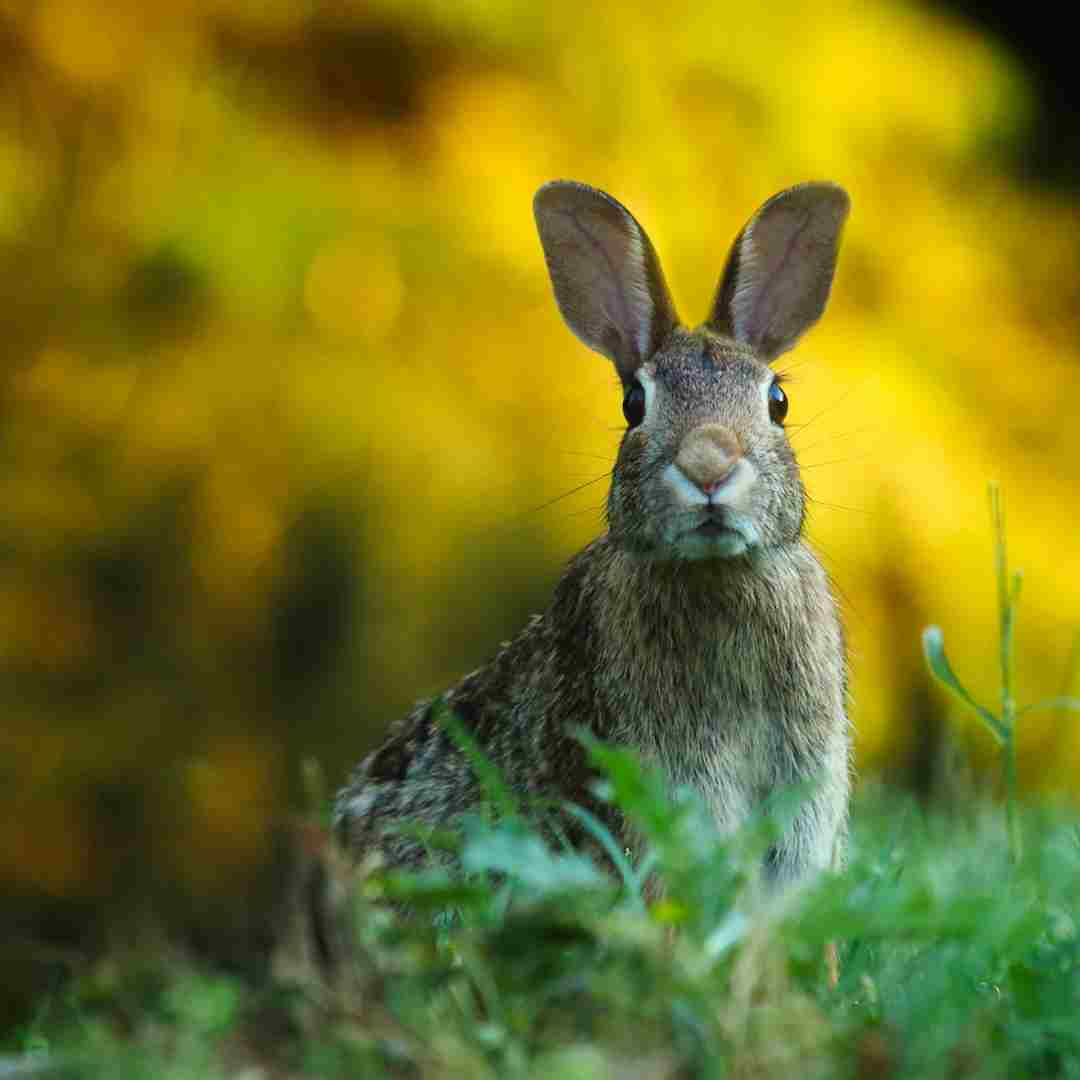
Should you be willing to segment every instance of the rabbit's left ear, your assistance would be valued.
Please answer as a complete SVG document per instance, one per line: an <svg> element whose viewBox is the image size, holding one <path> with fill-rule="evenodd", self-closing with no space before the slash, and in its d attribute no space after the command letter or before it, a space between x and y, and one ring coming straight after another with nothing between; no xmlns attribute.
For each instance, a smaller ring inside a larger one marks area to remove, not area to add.
<svg viewBox="0 0 1080 1080"><path fill-rule="evenodd" d="M806 183L781 192L765 203L743 229L733 245L706 326L752 348L766 363L788 350L822 316L834 275L841 232L850 208L850 200L843 188L831 183Z"/></svg>
<svg viewBox="0 0 1080 1080"><path fill-rule="evenodd" d="M557 303L565 321L580 341L612 359L623 382L629 384L639 366L653 354L678 322L655 251L641 226L624 206L606 193L577 182L555 181L542 186L534 198L535 217Z"/></svg>

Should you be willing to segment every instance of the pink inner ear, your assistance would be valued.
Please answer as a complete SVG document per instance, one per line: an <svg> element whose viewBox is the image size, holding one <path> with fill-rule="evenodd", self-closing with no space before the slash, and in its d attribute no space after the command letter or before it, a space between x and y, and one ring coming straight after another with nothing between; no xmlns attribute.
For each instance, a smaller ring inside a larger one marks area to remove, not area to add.
<svg viewBox="0 0 1080 1080"><path fill-rule="evenodd" d="M559 307L570 329L586 344L612 358L624 379L629 377L676 320L653 250L635 220L621 205L601 192L568 183L543 187L537 197L537 221Z"/></svg>
<svg viewBox="0 0 1080 1080"><path fill-rule="evenodd" d="M631 337L628 341L628 329L635 324L637 314L624 285L630 272L628 256L631 240L625 225L612 223L598 214L589 214L587 227L576 214L571 214L581 245L586 250L582 256L588 288L595 290L597 301L609 322L616 328L626 344L632 347L635 343Z"/></svg>
<svg viewBox="0 0 1080 1080"><path fill-rule="evenodd" d="M715 316L727 320L734 337L755 349L768 360L791 348L801 335L820 318L830 291L841 230L849 205L846 193L833 185L813 185L791 189L771 199L748 225L737 242L736 257L730 265L734 280L727 312L718 311Z"/></svg>
<svg viewBox="0 0 1080 1080"><path fill-rule="evenodd" d="M733 322L737 338L758 344L776 336L777 322L782 319L784 311L798 310L800 298L818 267L811 254L814 244L811 215L807 210L785 209L774 211L768 220L757 220L745 233L740 246L740 279L733 301Z"/></svg>
<svg viewBox="0 0 1080 1080"><path fill-rule="evenodd" d="M612 207L604 206L601 212L591 212L589 207L582 212L567 211L568 227L572 228L575 248L574 257L581 260L582 286L593 291L597 304L622 341L625 351L642 358L650 353L655 312L646 275L644 249L636 223L621 215L619 220L611 220Z"/></svg>

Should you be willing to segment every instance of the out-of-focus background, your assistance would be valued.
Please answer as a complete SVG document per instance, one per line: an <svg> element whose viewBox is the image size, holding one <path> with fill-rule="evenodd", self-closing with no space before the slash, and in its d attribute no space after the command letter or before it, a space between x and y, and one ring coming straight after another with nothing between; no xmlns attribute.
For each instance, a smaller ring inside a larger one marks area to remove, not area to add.
<svg viewBox="0 0 1080 1080"><path fill-rule="evenodd" d="M1033 47L945 8L902 2L742 5L501 0L145 1L0 3L0 891L30 903L106 904L146 886L201 901L242 890L270 856L272 827L299 798L300 760L315 758L332 787L413 698L436 692L482 661L545 602L565 560L601 530L605 482L621 429L620 398L608 363L579 346L557 317L530 213L533 190L551 177L579 178L613 192L651 232L684 320L702 319L733 235L765 197L801 179L832 178L851 190L854 205L827 318L781 366L790 371L791 429L812 497L810 532L842 595L852 650L859 771L931 791L947 734L965 724L927 684L918 647L923 624L941 622L955 664L979 695L995 700L995 603L986 483L1002 484L1013 562L1026 572L1017 652L1022 697L1061 693L1080 620L1080 406L1080 220L1076 195L1077 133ZM1052 712L1025 720L1019 765L1028 787L1076 790L1080 728Z"/></svg>

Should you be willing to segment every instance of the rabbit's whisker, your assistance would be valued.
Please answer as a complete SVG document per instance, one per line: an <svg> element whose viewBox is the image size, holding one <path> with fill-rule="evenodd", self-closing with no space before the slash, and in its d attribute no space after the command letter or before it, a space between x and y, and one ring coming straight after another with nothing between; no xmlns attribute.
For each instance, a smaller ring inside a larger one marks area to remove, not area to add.
<svg viewBox="0 0 1080 1080"><path fill-rule="evenodd" d="M804 429L808 428L822 417L833 411L869 382L869 376L851 385L837 398L814 414L807 420L797 425L788 425Z"/></svg>
<svg viewBox="0 0 1080 1080"><path fill-rule="evenodd" d="M789 439L792 443L793 447L801 453L811 450L825 443L831 445L840 440L853 438L867 434L879 435L881 429L873 426L869 426L842 433L833 433L825 434L819 439L807 445L796 445L793 435L801 435L807 425L788 425Z"/></svg>
<svg viewBox="0 0 1080 1080"><path fill-rule="evenodd" d="M576 486L552 499L547 501L524 512L522 516L535 514L548 508L599 482L609 479L612 475L612 470L602 474Z"/></svg>
<svg viewBox="0 0 1080 1080"><path fill-rule="evenodd" d="M804 471L811 469L829 466L847 464L861 464L874 460L872 455L867 454L860 456L836 459L826 461L807 464L800 461L800 469Z"/></svg>
<svg viewBox="0 0 1080 1080"><path fill-rule="evenodd" d="M590 459L602 461L609 463L613 463L615 459L610 455L605 455L579 451L569 450L559 450L555 453L573 456L585 457Z"/></svg>
<svg viewBox="0 0 1080 1080"><path fill-rule="evenodd" d="M818 544L808 537L804 537L804 541L811 549L819 560L829 569L829 579L832 590L843 602L844 609L862 623L864 622L863 614L853 601L851 596L840 583L836 574L831 571L840 569L846 572L850 569L850 564L844 564L832 553L824 551Z"/></svg>
<svg viewBox="0 0 1080 1080"><path fill-rule="evenodd" d="M875 511L863 508L847 506L824 501L811 495L807 494L807 499L815 505L820 507L829 509L873 516Z"/></svg>

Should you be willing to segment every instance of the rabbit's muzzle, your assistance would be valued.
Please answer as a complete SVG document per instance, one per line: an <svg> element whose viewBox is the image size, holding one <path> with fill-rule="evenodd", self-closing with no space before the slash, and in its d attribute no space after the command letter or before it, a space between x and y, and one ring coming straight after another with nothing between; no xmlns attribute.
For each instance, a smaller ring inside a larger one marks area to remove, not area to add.
<svg viewBox="0 0 1080 1080"><path fill-rule="evenodd" d="M760 542L751 504L751 493L757 479L757 471L732 430L718 423L697 425L684 435L674 459L663 472L662 477L671 511L664 530L667 543L677 557L693 559L739 556Z"/></svg>

